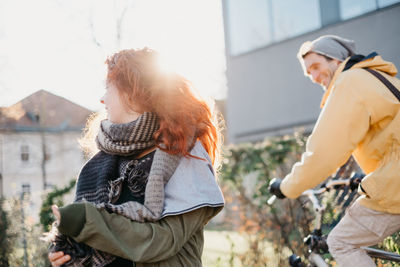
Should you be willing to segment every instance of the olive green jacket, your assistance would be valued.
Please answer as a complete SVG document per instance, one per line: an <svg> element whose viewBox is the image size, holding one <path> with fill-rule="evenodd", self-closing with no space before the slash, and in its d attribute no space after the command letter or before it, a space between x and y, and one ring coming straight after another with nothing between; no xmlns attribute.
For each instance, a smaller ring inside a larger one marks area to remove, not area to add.
<svg viewBox="0 0 400 267"><path fill-rule="evenodd" d="M92 204L85 202L72 204L60 209L61 219L59 227L59 231L64 234L71 236L78 242L82 242L94 248L135 262L137 267L144 266L176 267L181 266L189 267L192 266L202 266L201 258L204 241L203 233L204 227L210 219L216 215L223 207L203 207L190 212L172 216L168 216L156 222L150 222L142 223L133 221L123 216L96 209Z"/></svg>
<svg viewBox="0 0 400 267"><path fill-rule="evenodd" d="M173 175L165 186L164 210L159 221L140 223L118 214L108 212L102 209L98 209L92 204L86 202L70 204L60 209L61 217L59 231L64 234L72 237L78 242L84 243L95 249L135 262L137 266L163 266L179 267L202 266L201 259L204 241L203 236L203 229L210 219L216 215L224 207L224 199L216 180L209 156L201 144L197 143L191 151L191 155L196 156L202 159L183 157Z"/></svg>

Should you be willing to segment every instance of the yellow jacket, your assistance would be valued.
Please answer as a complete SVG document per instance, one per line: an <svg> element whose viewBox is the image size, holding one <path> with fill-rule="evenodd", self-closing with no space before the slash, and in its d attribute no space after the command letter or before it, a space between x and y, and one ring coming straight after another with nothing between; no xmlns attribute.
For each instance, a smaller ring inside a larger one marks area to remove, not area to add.
<svg viewBox="0 0 400 267"><path fill-rule="evenodd" d="M385 61L379 56L374 57L357 63L348 70L343 70L348 59L339 66L322 100L322 110L311 135L308 139L305 151L302 156L302 160L294 165L290 173L282 181L281 190L284 195L290 198L296 198L304 191L319 184L346 162L352 153L360 166L367 175L362 182L362 186L366 193L358 199L362 205L375 210L391 213L400 214L400 102L385 85L374 76L362 68L370 68L378 71L390 81L396 88L400 88L400 80L394 77L397 72L395 65Z"/></svg>

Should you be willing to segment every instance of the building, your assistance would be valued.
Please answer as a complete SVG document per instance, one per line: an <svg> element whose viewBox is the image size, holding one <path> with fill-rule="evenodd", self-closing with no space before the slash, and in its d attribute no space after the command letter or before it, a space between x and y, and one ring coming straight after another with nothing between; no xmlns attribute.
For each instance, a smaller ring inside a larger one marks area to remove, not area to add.
<svg viewBox="0 0 400 267"><path fill-rule="evenodd" d="M319 86L311 83L304 75L296 56L298 49L302 43L326 34L336 34L356 41L358 53L365 54L376 51L386 60L391 61L400 67L399 47L400 41L400 0L310 0L306 1L288 0L223 0L227 66L228 91L226 120L230 142L256 141L272 135L279 135L292 132L297 128L312 129L320 112L319 105L323 92Z"/></svg>
<svg viewBox="0 0 400 267"><path fill-rule="evenodd" d="M11 106L0 109L0 196L8 198L19 195L23 191L30 191L30 211L36 217L41 205L41 198L46 189L65 186L70 180L75 178L85 161L84 155L79 147L78 140L86 123L87 118L93 112L68 100L45 91L40 90Z"/></svg>

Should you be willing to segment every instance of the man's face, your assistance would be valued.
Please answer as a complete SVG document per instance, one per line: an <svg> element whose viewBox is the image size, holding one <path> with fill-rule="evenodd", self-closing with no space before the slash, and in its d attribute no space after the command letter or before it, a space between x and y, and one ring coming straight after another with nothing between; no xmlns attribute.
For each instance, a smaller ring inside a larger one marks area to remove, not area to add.
<svg viewBox="0 0 400 267"><path fill-rule="evenodd" d="M313 52L306 55L303 59L307 74L313 82L319 84L326 89L329 85L332 79L334 74L338 67L341 62L335 59L329 60L323 56Z"/></svg>

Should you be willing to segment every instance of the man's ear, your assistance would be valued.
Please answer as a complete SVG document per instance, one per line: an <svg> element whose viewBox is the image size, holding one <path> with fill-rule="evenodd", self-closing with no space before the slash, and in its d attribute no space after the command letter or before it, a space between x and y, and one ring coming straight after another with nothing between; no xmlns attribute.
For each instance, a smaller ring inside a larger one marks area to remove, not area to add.
<svg viewBox="0 0 400 267"><path fill-rule="evenodd" d="M343 62L336 59L333 59L333 60L335 63L336 67L337 67Z"/></svg>

